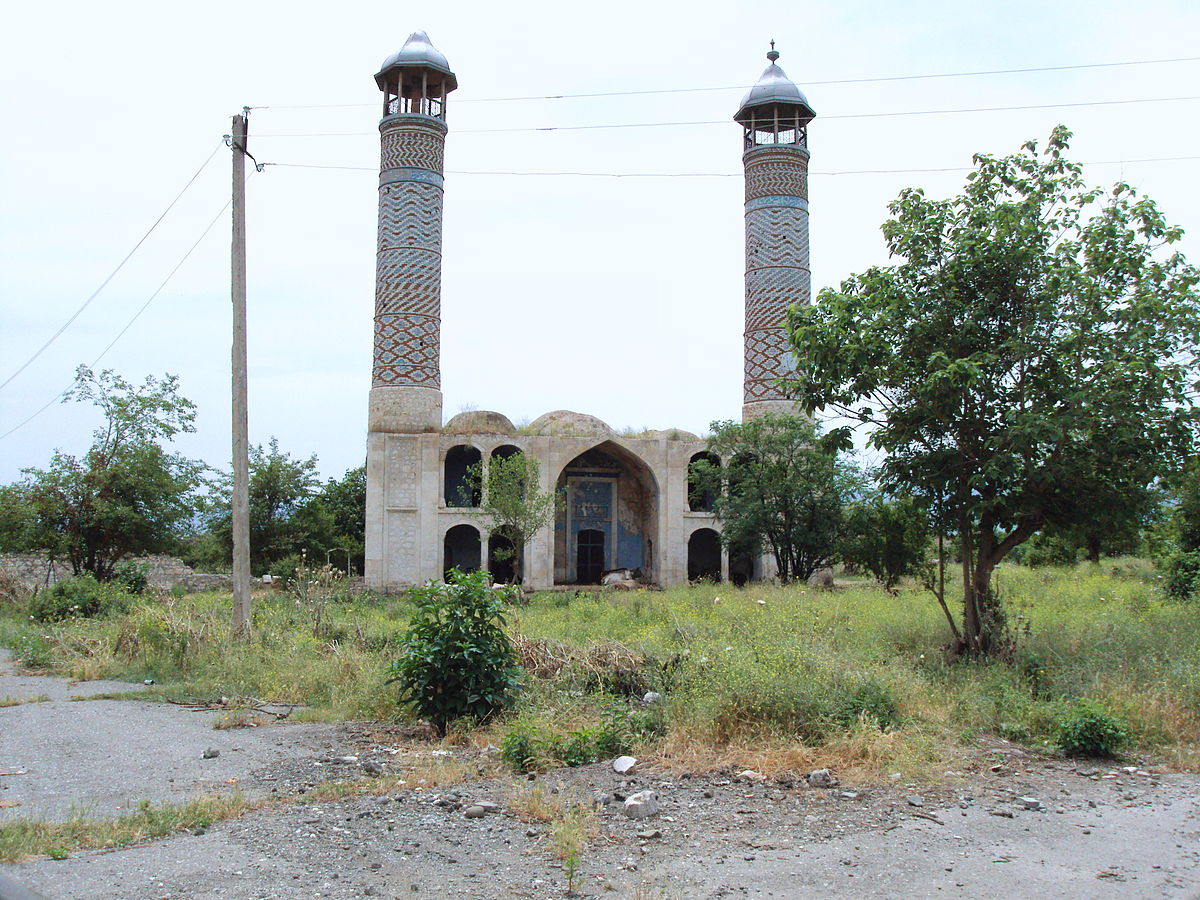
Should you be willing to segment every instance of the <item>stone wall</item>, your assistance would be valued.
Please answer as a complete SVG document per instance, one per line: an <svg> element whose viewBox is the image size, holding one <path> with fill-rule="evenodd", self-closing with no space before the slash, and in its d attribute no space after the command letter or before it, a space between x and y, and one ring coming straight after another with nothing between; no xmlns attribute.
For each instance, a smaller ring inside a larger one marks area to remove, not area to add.
<svg viewBox="0 0 1200 900"><path fill-rule="evenodd" d="M231 576L195 573L192 569L177 558L159 555L134 559L133 562L148 564L148 581L154 587L168 590L180 584L188 591L221 589L231 586ZM71 568L68 563L57 561L51 564L43 553L2 553L0 557L0 569L28 589L37 589L71 576Z"/></svg>

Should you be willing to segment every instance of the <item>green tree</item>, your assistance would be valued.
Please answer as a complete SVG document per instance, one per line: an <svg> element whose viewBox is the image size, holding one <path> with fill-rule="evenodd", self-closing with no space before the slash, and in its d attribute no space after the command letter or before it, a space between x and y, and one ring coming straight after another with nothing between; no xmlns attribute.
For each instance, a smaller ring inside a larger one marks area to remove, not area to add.
<svg viewBox="0 0 1200 900"><path fill-rule="evenodd" d="M250 484L249 523L251 564L255 571L265 571L274 562L306 549L306 527L312 528L299 514L312 498L318 484L316 454L304 459L294 458L279 449L278 440L272 436L265 450L261 444L249 448ZM210 527L220 540L228 560L232 552L230 499L231 493L230 479L227 475L211 507L214 511Z"/></svg>
<svg viewBox="0 0 1200 900"><path fill-rule="evenodd" d="M1200 325L1196 270L1170 248L1182 232L1167 223L1153 202L1120 182L1108 193L1084 185L1080 165L1065 158L1070 132L1057 127L1040 155L1032 141L1007 158L977 155L963 194L935 201L910 188L892 203L883 231L896 265L873 268L821 293L815 306L791 309L788 319L799 364L792 391L807 410L828 409L872 429L870 443L888 453L882 470L885 486L923 496L949 519L960 543L964 586L961 649L978 654L1001 648L1006 631L1002 607L992 588L992 572L1005 557L1044 526L1078 524L1087 514L1090 497L1112 493L1126 498L1175 468L1195 437L1197 343Z"/></svg>
<svg viewBox="0 0 1200 900"><path fill-rule="evenodd" d="M496 550L493 555L500 560L512 559L514 583L522 583L524 549L533 536L552 522L560 501L558 492L540 490L540 467L536 458L523 452L506 456L492 456L485 466L482 462L469 467L463 491L464 498L478 497L482 486L482 495L479 505L472 512L492 535L507 538L512 548ZM471 505L469 499L464 499L464 505Z"/></svg>
<svg viewBox="0 0 1200 900"><path fill-rule="evenodd" d="M89 572L102 581L111 577L118 562L131 556L175 550L195 510L195 492L202 482L204 465L165 450L160 443L194 430L194 404L178 395L178 378L169 374L161 380L152 376L136 387L108 369L97 373L82 365L64 402L89 402L101 411L105 423L94 432L91 447L80 458L56 449L47 468L25 468L23 480L6 489L25 509L16 530L30 546L69 561L75 573Z"/></svg>
<svg viewBox="0 0 1200 900"><path fill-rule="evenodd" d="M37 541L35 535L37 520L36 512L32 503L28 483L17 482L13 484L0 486L0 552L22 552L37 549Z"/></svg>
<svg viewBox="0 0 1200 900"><path fill-rule="evenodd" d="M340 479L330 478L308 502L297 511L297 523L302 535L301 539L311 554L336 550L335 558L344 563L348 553L353 569L362 572L365 544L365 520L366 486L365 465L348 470Z"/></svg>
<svg viewBox="0 0 1200 900"><path fill-rule="evenodd" d="M810 418L766 414L744 423L714 421L708 449L723 461L719 466L708 460L697 460L690 469L695 490L713 496L713 512L722 525L722 542L730 548L767 548L774 557L779 581L804 580L835 559L843 524L843 508L853 489L853 473L838 461L837 454L848 446L843 430L821 436Z"/></svg>
<svg viewBox="0 0 1200 900"><path fill-rule="evenodd" d="M843 539L839 551L840 558L849 566L869 573L889 592L894 592L896 584L904 577L930 574L928 560L931 532L929 513L922 501L910 496L889 496L880 490L872 490L848 505Z"/></svg>

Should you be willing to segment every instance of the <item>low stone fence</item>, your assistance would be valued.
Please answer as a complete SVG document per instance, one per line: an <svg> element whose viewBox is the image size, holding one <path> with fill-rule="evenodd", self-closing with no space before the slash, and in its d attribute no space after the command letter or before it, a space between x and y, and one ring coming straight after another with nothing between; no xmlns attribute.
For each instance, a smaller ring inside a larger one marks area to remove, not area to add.
<svg viewBox="0 0 1200 900"><path fill-rule="evenodd" d="M178 558L158 555L132 559L133 563L146 564L148 582L154 587L168 590L180 585L189 592L230 588L232 584L231 575L197 573ZM0 553L0 570L29 590L40 589L72 575L70 564L62 561L51 562L44 554L32 553Z"/></svg>

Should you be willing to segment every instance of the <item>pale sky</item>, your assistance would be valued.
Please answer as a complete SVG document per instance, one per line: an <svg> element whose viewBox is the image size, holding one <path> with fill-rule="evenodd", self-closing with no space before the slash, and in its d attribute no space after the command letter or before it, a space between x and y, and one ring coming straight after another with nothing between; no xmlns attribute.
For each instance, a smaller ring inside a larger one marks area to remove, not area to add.
<svg viewBox="0 0 1200 900"><path fill-rule="evenodd" d="M6 139L0 149L0 382L6 379L58 330L114 269L229 131L229 116L252 105L250 149L260 162L375 168L380 98L372 76L413 30L422 29L448 58L461 85L449 102L444 242L442 364L445 415L467 408L497 409L518 423L559 407L597 415L613 426L706 429L710 421L740 415L743 245L740 129L731 119L745 88L760 76L772 37L786 69L819 114L810 128L813 287L819 289L887 259L879 230L889 200L908 185L942 197L960 188L966 171L851 174L865 170L968 168L972 152L1007 153L1063 122L1075 132L1072 152L1094 184L1124 179L1156 199L1170 220L1190 230L1182 249L1200 263L1200 160L1132 161L1200 155L1200 62L851 83L847 80L1199 57L1200 3L1181 2L948 2L542 3L114 3L21 4L7 11L0 47ZM294 455L317 453L326 476L364 461L374 279L376 179L372 171L269 167L248 186L251 440L264 443L273 435ZM224 468L229 455L229 222L227 212L153 302L99 363L134 381L171 371L199 409L198 432L177 442L180 451ZM222 146L186 194L116 277L46 351L0 392L0 435L16 426L69 386L76 365L93 362L154 292L229 198L231 153ZM97 420L83 406L55 404L0 442L0 483L47 461L54 447L80 452ZM632 178L474 174L484 172L717 173L740 177ZM478 130L667 122L717 124L472 134ZM500 102L496 98L697 88L722 90ZM918 111L1119 101L1135 103L930 115Z"/></svg>

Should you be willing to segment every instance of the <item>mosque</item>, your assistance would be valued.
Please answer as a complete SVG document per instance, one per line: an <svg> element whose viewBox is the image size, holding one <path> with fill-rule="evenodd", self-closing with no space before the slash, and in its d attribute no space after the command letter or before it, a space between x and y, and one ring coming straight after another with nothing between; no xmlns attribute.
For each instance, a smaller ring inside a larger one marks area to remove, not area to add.
<svg viewBox="0 0 1200 900"><path fill-rule="evenodd" d="M422 32L415 32L374 77L383 96L372 380L368 415L365 578L375 588L400 587L442 578L446 570L487 568L499 580L512 575L512 562L496 551L512 547L503 535L486 533L468 505L479 501L465 489L469 467L520 452L538 459L542 491L559 490L565 502L554 521L524 547L523 584L532 588L598 583L605 571L635 569L643 581L669 585L704 577L738 582L771 576L771 558L723 549L710 500L689 487L689 465L710 455L698 436L672 428L623 438L596 417L562 410L546 413L519 431L504 414L490 411L462 412L443 424L440 372L440 304L443 162L448 96L459 86L447 60ZM810 301L807 125L816 115L802 92L785 76L772 45L768 66L733 116L742 129L745 194L745 300L743 421L766 412L795 411L775 385L793 366L782 319L788 306Z"/></svg>

